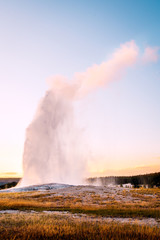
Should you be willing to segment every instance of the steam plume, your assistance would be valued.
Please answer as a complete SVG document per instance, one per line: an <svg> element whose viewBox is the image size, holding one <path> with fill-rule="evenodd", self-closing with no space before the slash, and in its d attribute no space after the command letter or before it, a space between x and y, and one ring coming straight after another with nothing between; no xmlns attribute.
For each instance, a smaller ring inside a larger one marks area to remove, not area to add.
<svg viewBox="0 0 160 240"><path fill-rule="evenodd" d="M137 46L134 41L131 41L121 45L119 49L116 49L116 50L108 61L103 62L99 65L95 64L91 67L88 68L85 72L81 73L75 73L74 77L70 80L62 76L55 76L49 79L48 81L51 87L55 89L59 92L63 92L67 97L74 99L78 99L83 97L89 93L95 90L96 88L105 86L105 85L111 81L121 77L124 72L125 72L126 68L135 64L138 58L139 50Z"/></svg>
<svg viewBox="0 0 160 240"><path fill-rule="evenodd" d="M71 81L62 76L56 76L49 79L49 83L50 87L38 107L35 117L29 126L26 131L26 139L24 147L23 166L24 175L20 185L23 186L53 182L68 183L81 183L85 170L86 161L84 148L84 144L82 140L80 131L77 127L74 120L73 101L74 101L83 97L97 88L104 86L111 81L119 78L127 68L135 64L138 58L139 52L138 48L134 41L132 41L121 45L112 55L110 60L103 62L99 65L94 65L82 73L76 73Z"/></svg>
<svg viewBox="0 0 160 240"><path fill-rule="evenodd" d="M57 93L55 90L51 89L46 93L39 106L35 117L33 121L27 129L26 134L26 140L24 148L23 163L24 175L20 185L24 186L29 185L47 183L53 182L66 183L80 183L83 177L84 169L85 166L84 161L82 145L79 132L76 127L74 121L73 110L72 105L70 100Z"/></svg>

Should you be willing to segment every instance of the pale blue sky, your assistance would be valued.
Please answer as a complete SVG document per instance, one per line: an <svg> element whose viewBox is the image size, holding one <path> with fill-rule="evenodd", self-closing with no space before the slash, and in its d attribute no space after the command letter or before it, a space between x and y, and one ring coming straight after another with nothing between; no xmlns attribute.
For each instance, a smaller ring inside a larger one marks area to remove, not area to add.
<svg viewBox="0 0 160 240"><path fill-rule="evenodd" d="M13 171L21 172L21 168L25 129L31 121L39 100L44 94L47 88L46 79L55 74L62 74L70 78L76 72L85 71L88 67L106 60L120 44L134 39L141 51L148 46L160 46L160 1L156 0L132 1L117 0L103 1L35 1L0 0L0 110L1 114L0 127L0 172ZM121 80L110 83L105 89L99 89L77 104L76 113L80 126L84 126L91 154L94 158L94 168L99 169L125 168L146 165L160 165L160 106L160 61L146 65L139 65L128 70Z"/></svg>

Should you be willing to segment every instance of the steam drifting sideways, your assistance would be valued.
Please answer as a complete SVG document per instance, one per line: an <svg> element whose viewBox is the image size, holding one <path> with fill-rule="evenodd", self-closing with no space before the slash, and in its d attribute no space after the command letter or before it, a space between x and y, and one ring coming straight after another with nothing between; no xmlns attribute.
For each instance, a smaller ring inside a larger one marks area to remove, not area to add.
<svg viewBox="0 0 160 240"><path fill-rule="evenodd" d="M120 46L120 48L115 51L109 60L98 65L94 65L86 70L86 72L75 74L72 80L70 80L62 76L55 76L49 79L49 89L40 103L34 118L26 131L26 140L24 145L23 164L23 177L18 186L26 186L47 183L60 183L81 184L84 176L86 168L86 158L84 142L82 141L81 132L76 125L74 118L73 102L84 97L89 93L97 89L96 88L105 86L110 81L120 78L126 69L139 61L139 49L133 40ZM147 56L147 62L155 60L158 52L153 51L150 50ZM145 59L148 52L145 51Z"/></svg>

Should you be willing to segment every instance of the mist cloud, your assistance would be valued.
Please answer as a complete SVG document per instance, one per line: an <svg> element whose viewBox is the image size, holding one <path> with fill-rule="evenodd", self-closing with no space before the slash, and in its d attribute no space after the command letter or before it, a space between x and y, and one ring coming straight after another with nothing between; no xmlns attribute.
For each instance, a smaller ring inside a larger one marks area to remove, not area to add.
<svg viewBox="0 0 160 240"><path fill-rule="evenodd" d="M87 69L86 71L81 73L79 72L75 73L73 79L70 80L63 76L59 75L53 77L49 79L48 80L51 89L56 89L57 92L63 92L63 94L70 98L77 99L84 97L86 95L91 92L95 90L96 88L105 86L107 84L113 80L118 79L122 76L127 68L133 65L137 62L139 51L138 47L133 40L131 41L121 45L120 48L116 49L108 60L103 62L100 64L95 64Z"/></svg>
<svg viewBox="0 0 160 240"><path fill-rule="evenodd" d="M139 48L136 44L134 40L121 44L120 47L115 50L109 59L105 61L100 64L95 64L87 69L85 72L79 72L75 73L73 79L68 79L65 77L60 75L54 76L49 79L49 83L50 87L58 92L63 92L64 96L73 99L79 99L83 97L97 89L97 88L106 86L110 82L114 80L122 78L128 68L133 66L138 63L142 63L146 64L150 62L156 62L158 59L158 52L159 48L155 47L149 47L145 48L143 56L140 56Z"/></svg>
<svg viewBox="0 0 160 240"><path fill-rule="evenodd" d="M158 54L159 48L157 47L146 47L144 53L143 57L142 58L143 63L156 62L158 61Z"/></svg>
<svg viewBox="0 0 160 240"><path fill-rule="evenodd" d="M73 100L79 99L96 90L97 88L106 86L110 82L121 78L127 69L140 61L151 62L157 61L157 50L153 48L149 47L145 49L143 57L140 57L138 45L133 41L120 45L120 48L116 49L108 60L98 65L96 64L88 68L85 72L79 73L75 73L73 79L70 80L63 76L59 75L53 77L48 80L50 86L44 97L42 99L37 109L35 116L26 131L26 138L24 146L23 161L23 168L24 174L20 186L25 186L29 185L55 182L77 184L82 182L86 168L86 159L87 155L85 146L81 132L77 127L74 118Z"/></svg>

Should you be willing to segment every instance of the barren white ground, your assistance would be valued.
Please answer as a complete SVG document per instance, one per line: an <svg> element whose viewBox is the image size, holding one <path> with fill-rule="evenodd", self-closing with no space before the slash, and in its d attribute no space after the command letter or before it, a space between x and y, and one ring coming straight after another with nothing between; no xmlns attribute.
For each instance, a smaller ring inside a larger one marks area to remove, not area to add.
<svg viewBox="0 0 160 240"><path fill-rule="evenodd" d="M72 197L81 197L83 203L90 203L93 196L97 196L101 199L101 203L106 203L106 199L116 201L120 204L125 203L137 203L143 200L136 195L135 196L130 193L131 189L129 188L124 188L113 185L107 186L80 185L75 185L77 186L65 184L45 184L43 185L39 185L22 188L13 188L0 191L1 192L27 192L27 196L28 195L36 193L43 195L41 197L42 199L44 194L49 194L50 197L55 196L63 196L64 198L69 196ZM34 211L30 211L8 210L1 210L0 214L33 214L31 215L38 214L50 214L60 216L64 218L77 218L84 221L97 221L114 222L124 224L128 223L129 224L135 224L142 225L155 226L160 227L160 219L150 218L133 218L111 217L99 217L92 215L72 213L65 211L44 211L40 212ZM149 199L156 198L157 196L153 194L143 194L143 197ZM93 205L93 198L92 203Z"/></svg>

